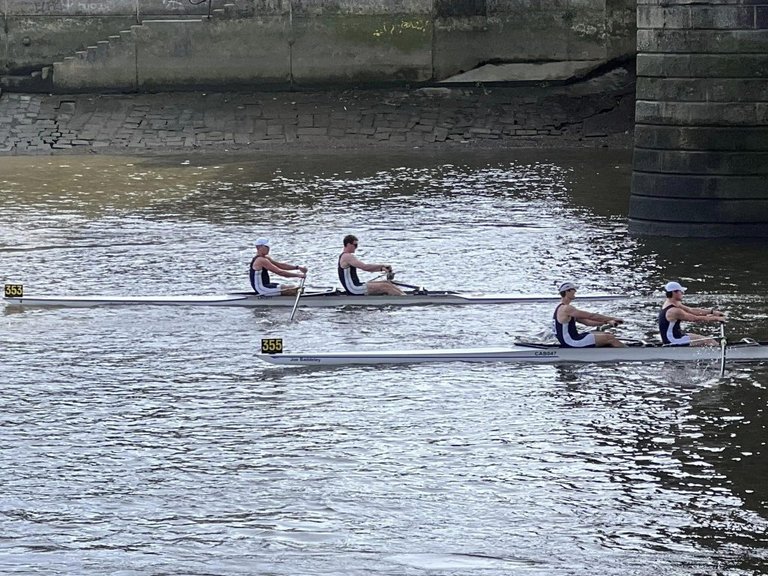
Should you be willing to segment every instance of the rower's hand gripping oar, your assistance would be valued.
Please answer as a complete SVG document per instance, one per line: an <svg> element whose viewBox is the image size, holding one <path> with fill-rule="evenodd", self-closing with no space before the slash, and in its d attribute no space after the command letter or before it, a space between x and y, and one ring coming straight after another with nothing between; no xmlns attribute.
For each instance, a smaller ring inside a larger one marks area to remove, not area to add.
<svg viewBox="0 0 768 576"><path fill-rule="evenodd" d="M387 266L383 269L383 273L380 274L372 279L372 281L377 281L383 278L395 284L394 280L396 272L392 270L391 266Z"/></svg>
<svg viewBox="0 0 768 576"><path fill-rule="evenodd" d="M304 291L304 287L306 278L306 272L301 279L300 284L297 291L296 298L292 311L290 316L289 323L292 323L298 307L299 300Z"/></svg>

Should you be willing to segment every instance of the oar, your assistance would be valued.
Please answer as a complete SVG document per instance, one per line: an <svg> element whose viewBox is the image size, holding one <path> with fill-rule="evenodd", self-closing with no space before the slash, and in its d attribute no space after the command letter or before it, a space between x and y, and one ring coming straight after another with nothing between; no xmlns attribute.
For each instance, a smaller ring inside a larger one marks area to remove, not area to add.
<svg viewBox="0 0 768 576"><path fill-rule="evenodd" d="M418 286L399 282L392 281L392 285L393 284L397 286L415 290L419 291L424 290L426 290L422 287Z"/></svg>
<svg viewBox="0 0 768 576"><path fill-rule="evenodd" d="M372 279L372 281L376 281L383 277L386 277L386 281L387 280L394 283L394 279L396 272L389 270L388 270L381 274L380 274Z"/></svg>
<svg viewBox="0 0 768 576"><path fill-rule="evenodd" d="M297 291L296 298L290 317L289 322L290 324L293 320L298 306L299 300L304 291L304 286L306 278L306 272L301 280Z"/></svg>
<svg viewBox="0 0 768 576"><path fill-rule="evenodd" d="M720 341L721 351L720 374L720 378L724 377L725 370L726 350L726 343L727 345L724 328L725 322L721 322L720 326L721 330Z"/></svg>

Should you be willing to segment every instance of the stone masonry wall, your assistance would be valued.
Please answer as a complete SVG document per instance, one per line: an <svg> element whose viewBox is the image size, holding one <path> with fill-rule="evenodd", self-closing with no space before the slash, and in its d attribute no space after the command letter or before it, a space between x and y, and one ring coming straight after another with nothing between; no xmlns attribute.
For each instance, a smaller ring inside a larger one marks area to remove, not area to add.
<svg viewBox="0 0 768 576"><path fill-rule="evenodd" d="M207 4L193 5L187 0L6 0L0 7L0 75L24 75L57 63L53 76L69 76L61 79L63 91L139 91L193 89L198 85L226 87L229 82L245 88L270 84L276 86L430 83L486 64L552 61L583 61L601 63L635 54L635 0L587 0L565 2L545 0L212 0L214 17L199 24L207 12Z"/></svg>
<svg viewBox="0 0 768 576"><path fill-rule="evenodd" d="M4 93L0 101L0 154L47 154L65 152L162 152L192 150L260 149L277 146L340 147L375 145L426 147L448 144L508 146L631 145L635 87L625 70L577 87L544 89L520 89L504 88L459 90L432 88L410 91L381 90L305 93L165 94L122 96L59 96Z"/></svg>

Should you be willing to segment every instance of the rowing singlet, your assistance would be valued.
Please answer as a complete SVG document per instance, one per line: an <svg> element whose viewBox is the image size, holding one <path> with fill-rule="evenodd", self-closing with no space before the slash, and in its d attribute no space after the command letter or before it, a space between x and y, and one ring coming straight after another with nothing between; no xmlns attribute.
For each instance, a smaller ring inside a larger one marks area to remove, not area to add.
<svg viewBox="0 0 768 576"><path fill-rule="evenodd" d="M281 294L281 289L279 284L271 282L268 270L266 268L262 268L260 272L253 269L253 263L258 256L255 256L251 261L249 268L249 276L251 285L253 289L257 294L265 296L273 296Z"/></svg>
<svg viewBox="0 0 768 576"><path fill-rule="evenodd" d="M690 345L690 337L682 331L679 320L671 322L667 319L666 314L669 309L675 306L670 305L661 309L659 316L659 328L660 334L663 344L669 345L682 346Z"/></svg>
<svg viewBox="0 0 768 576"><path fill-rule="evenodd" d="M337 265L338 275L340 281L346 293L352 295L365 295L367 292L367 288L365 284L360 282L357 275L357 269L353 266L343 269L340 264L340 260L343 254L339 256L339 260Z"/></svg>
<svg viewBox="0 0 768 576"><path fill-rule="evenodd" d="M557 306L553 315L553 332L561 346L569 348L594 347L596 346L594 334L590 332L584 333L580 333L577 328L575 319L572 317L566 326L557 320L557 313L559 309L563 304L562 303Z"/></svg>

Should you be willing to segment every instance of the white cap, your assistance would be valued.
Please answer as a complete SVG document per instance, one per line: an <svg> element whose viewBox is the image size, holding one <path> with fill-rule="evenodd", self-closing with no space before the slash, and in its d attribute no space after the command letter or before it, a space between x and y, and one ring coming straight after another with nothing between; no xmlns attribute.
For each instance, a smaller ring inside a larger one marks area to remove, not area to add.
<svg viewBox="0 0 768 576"><path fill-rule="evenodd" d="M261 246L265 246L269 247L270 246L269 239L265 237L261 237L256 240L255 245L257 247Z"/></svg>
<svg viewBox="0 0 768 576"><path fill-rule="evenodd" d="M578 287L574 283L570 282L565 282L559 285L557 292L564 292L568 290L572 289L576 290Z"/></svg>
<svg viewBox="0 0 768 576"><path fill-rule="evenodd" d="M665 292L669 292L680 291L684 292L688 289L687 288L678 283L673 281L666 284L664 287Z"/></svg>

